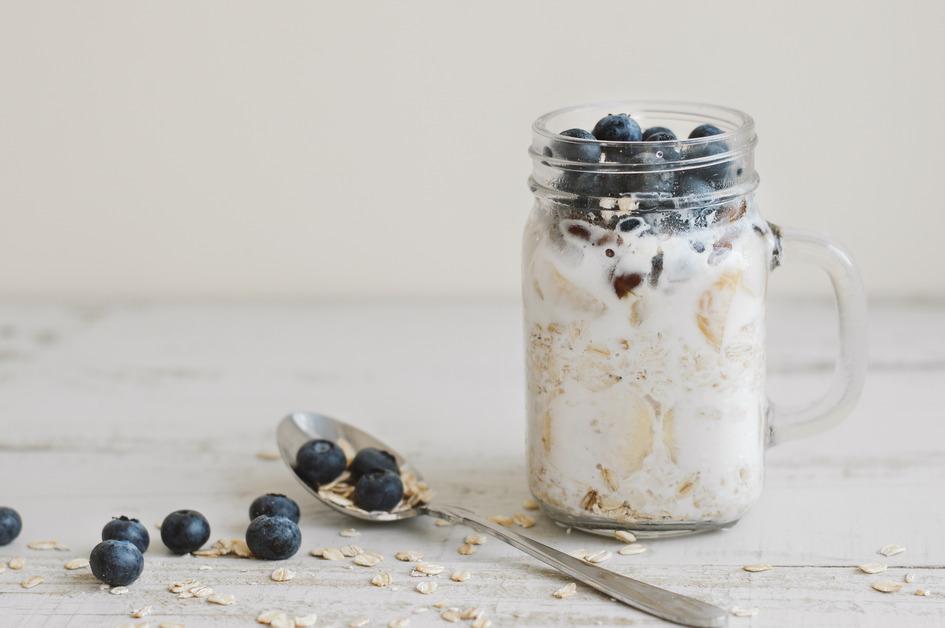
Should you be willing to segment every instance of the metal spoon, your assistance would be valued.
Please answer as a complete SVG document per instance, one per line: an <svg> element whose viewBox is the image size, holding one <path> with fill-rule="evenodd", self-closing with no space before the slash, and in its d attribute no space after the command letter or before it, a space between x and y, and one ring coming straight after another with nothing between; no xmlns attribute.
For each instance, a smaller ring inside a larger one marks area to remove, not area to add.
<svg viewBox="0 0 945 628"><path fill-rule="evenodd" d="M428 504L396 513L369 513L347 508L325 499L303 481L296 472L296 477L309 492L329 507L348 516L370 521L394 521L427 515L463 524L500 539L577 580L625 604L677 624L706 628L727 626L728 615L726 610L708 603L647 584L591 564L493 523L461 506L438 504ZM278 426L277 439L281 455L286 464L295 472L295 456L299 448L309 440L319 438L335 441L344 438L356 449L374 447L390 452L402 468L408 469L420 480L423 476L389 445L350 425L320 414L299 412L285 417Z"/></svg>

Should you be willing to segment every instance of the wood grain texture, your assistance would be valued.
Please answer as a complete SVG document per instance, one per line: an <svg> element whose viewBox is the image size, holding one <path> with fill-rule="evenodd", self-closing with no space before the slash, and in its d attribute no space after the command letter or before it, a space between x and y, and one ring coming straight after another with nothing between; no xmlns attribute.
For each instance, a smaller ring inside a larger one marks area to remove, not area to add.
<svg viewBox="0 0 945 628"><path fill-rule="evenodd" d="M435 526L428 520L358 527L361 536L348 540L337 533L351 522L309 501L280 462L257 459L256 452L273 449L274 425L287 411L315 409L355 422L397 445L434 481L439 495L489 514L514 514L525 497L522 349L518 307L498 304L137 306L82 308L0 305L0 504L15 506L24 517L24 532L12 545L0 549L0 559L25 556L25 569L0 571L0 626L116 626L129 622L181 621L188 626L250 625L262 609L319 614L319 625L343 626L357 615L369 616L375 626L409 614L412 626L445 625L434 610L413 614L441 600L456 606L481 606L496 625L668 625L584 589L564 601L550 597L566 580L519 552L492 540L468 557L456 552L467 529ZM864 398L853 418L827 434L770 450L764 497L745 519L729 531L649 543L646 554L612 558L604 566L726 606L758 607L757 617L731 620L732 626L945 626L945 419L941 397L945 382L945 305L888 302L873 307L871 369ZM287 584L269 581L274 563L228 558L173 557L163 548L153 524L174 508L196 508L209 516L215 538L242 536L250 500L266 491L284 491L302 503L303 552L287 562L299 575ZM769 371L773 398L782 402L806 399L826 387L834 344L830 307L814 303L772 305ZM72 557L87 556L109 516L135 515L151 527L152 541L143 577L122 597L103 591L87 570L65 571L61 565ZM440 589L428 597L415 592L408 564L393 560L394 552L417 549L432 561L474 573L465 584L439 577ZM617 542L563 530L541 517L533 536L565 549L618 549ZM308 549L353 543L385 555L385 562L372 569L307 556ZM166 590L169 582L191 576L238 600L232 607L178 599ZM875 593L869 583L885 577L900 580L907 571L917 577L898 594ZM72 548L67 552L28 550L29 540L55 538ZM392 571L398 590L372 588L369 578L381 568ZM873 577L854 570L856 563L885 560L891 568ZM888 542L907 546L907 552L886 560L875 552ZM146 604L154 606L154 616L134 621L127 613ZM761 562L775 565L771 571L749 574L740 565ZM18 584L33 574L46 582L28 591ZM910 595L919 586L933 592L927 599Z"/></svg>

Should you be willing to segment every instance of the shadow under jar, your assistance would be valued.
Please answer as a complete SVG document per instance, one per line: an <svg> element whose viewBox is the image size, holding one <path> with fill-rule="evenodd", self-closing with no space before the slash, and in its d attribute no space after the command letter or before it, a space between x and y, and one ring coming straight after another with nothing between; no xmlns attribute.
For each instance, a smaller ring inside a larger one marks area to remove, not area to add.
<svg viewBox="0 0 945 628"><path fill-rule="evenodd" d="M536 200L524 232L523 287L526 346L529 484L543 511L560 523L582 528L674 534L730 526L743 516L762 491L765 448L773 442L818 431L837 422L850 411L862 387L865 362L865 308L861 284L848 256L833 244L805 234L781 231L760 217L753 195L759 180L752 161L756 138L752 118L738 111L710 105L632 101L570 108L542 116L533 127L531 188ZM834 383L827 395L792 415L793 420L778 428L771 419L775 412L765 393L765 302L768 273L780 264L783 244L785 251L822 265L834 284L841 316L841 351ZM689 139L653 141L602 141L562 130L593 127L597 119L624 111L643 128L666 127L682 139L707 122L717 134Z"/></svg>

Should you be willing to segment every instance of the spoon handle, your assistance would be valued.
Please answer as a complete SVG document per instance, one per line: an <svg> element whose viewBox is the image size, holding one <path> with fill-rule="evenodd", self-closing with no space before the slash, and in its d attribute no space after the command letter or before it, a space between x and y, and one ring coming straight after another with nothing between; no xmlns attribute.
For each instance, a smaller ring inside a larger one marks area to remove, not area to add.
<svg viewBox="0 0 945 628"><path fill-rule="evenodd" d="M699 600L650 585L578 559L537 541L495 524L463 507L450 505L430 505L423 509L424 514L446 519L456 523L462 523L479 531L490 534L585 584L623 603L661 618L678 624L703 628L713 628L727 626L728 614L726 610Z"/></svg>

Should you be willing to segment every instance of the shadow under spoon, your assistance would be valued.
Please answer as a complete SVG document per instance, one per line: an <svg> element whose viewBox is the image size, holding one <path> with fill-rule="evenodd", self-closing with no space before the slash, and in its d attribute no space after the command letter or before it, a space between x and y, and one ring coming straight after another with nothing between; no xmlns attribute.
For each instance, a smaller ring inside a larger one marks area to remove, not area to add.
<svg viewBox="0 0 945 628"><path fill-rule="evenodd" d="M280 422L277 432L277 440L281 456L307 491L330 508L357 519L379 522L389 522L427 515L462 524L492 536L511 545L582 583L630 606L658 617L682 625L706 628L727 626L728 612L720 607L630 578L584 561L523 535L493 523L462 506L432 503L394 513L379 512L369 513L340 505L325 498L304 482L295 470L296 452L307 441L319 438L334 441L345 438L357 451L368 446L391 452L401 468L409 470L421 481L423 476L405 458L387 444L351 425L320 414L297 412L289 415Z"/></svg>

